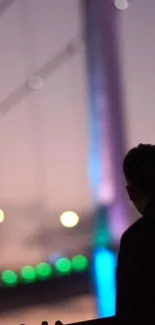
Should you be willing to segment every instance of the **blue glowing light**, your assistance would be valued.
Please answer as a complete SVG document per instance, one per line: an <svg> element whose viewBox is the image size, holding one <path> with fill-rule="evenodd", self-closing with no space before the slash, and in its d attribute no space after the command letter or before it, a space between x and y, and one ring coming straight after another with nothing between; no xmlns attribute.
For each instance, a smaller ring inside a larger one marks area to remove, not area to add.
<svg viewBox="0 0 155 325"><path fill-rule="evenodd" d="M116 274L116 258L115 254L104 248L100 248L95 250L94 263L94 273L97 293L98 307L99 317L107 317L114 316L115 314L115 310L116 288L116 278L115 280Z"/></svg>

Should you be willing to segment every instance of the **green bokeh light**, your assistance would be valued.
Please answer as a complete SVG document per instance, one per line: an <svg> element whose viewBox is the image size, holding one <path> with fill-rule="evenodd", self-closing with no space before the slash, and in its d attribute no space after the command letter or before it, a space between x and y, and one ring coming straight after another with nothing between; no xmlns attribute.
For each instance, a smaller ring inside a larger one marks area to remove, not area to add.
<svg viewBox="0 0 155 325"><path fill-rule="evenodd" d="M72 263L69 259L65 258L62 258L58 260L57 261L55 265L56 268L61 275L65 274L69 274L71 272L72 268Z"/></svg>
<svg viewBox="0 0 155 325"><path fill-rule="evenodd" d="M41 280L45 280L51 278L53 274L53 269L52 267L49 263L43 262L41 263L40 263L35 267L28 265L23 267L19 275L15 272L12 270L5 270L1 275L1 280L4 286L8 287L12 287L18 285L19 279L20 278L25 283L32 283L40 279ZM86 270L87 269L89 264L88 260L85 256L81 255L76 255L78 256L74 256L71 260L67 258L61 258L56 261L55 266L56 269L61 276L66 275L71 273L71 271L81 272Z"/></svg>
<svg viewBox="0 0 155 325"><path fill-rule="evenodd" d="M36 268L37 274L39 278L43 279L47 279L51 277L52 273L52 268L50 264L46 263L41 263L37 265Z"/></svg>
<svg viewBox="0 0 155 325"><path fill-rule="evenodd" d="M35 282L37 278L37 274L35 268L31 266L26 266L21 269L21 274L22 280L26 283Z"/></svg>
<svg viewBox="0 0 155 325"><path fill-rule="evenodd" d="M18 283L18 275L16 274L17 273L11 270L7 270L3 272L1 276L2 281L4 285L9 287L14 286L16 286Z"/></svg>
<svg viewBox="0 0 155 325"><path fill-rule="evenodd" d="M85 256L81 255L76 255L78 256L74 256L72 260L73 269L76 271L80 272L85 271L88 267L88 260Z"/></svg>

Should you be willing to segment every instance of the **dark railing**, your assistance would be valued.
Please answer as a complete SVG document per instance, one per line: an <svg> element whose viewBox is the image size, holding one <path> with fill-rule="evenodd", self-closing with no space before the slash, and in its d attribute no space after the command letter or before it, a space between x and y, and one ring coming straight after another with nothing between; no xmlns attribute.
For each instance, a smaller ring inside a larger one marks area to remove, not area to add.
<svg viewBox="0 0 155 325"><path fill-rule="evenodd" d="M116 318L114 317L110 317L106 318L102 318L94 319L85 321L75 322L77 323L68 324L66 325L104 325L104 324L109 325L113 325L115 323L116 325ZM41 325L51 325L53 324L49 324L48 321L43 321L42 320ZM64 324L60 321L56 321L55 324L56 325L65 325L67 324ZM19 324L22 325L27 325L25 324Z"/></svg>

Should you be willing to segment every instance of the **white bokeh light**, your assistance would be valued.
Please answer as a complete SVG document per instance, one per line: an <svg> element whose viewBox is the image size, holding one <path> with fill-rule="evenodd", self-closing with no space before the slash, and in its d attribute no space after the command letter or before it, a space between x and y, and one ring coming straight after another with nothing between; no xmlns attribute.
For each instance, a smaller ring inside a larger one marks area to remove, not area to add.
<svg viewBox="0 0 155 325"><path fill-rule="evenodd" d="M114 0L114 5L115 5L117 9L123 10L127 9L129 5L128 0Z"/></svg>
<svg viewBox="0 0 155 325"><path fill-rule="evenodd" d="M65 227L70 228L74 227L79 223L79 219L80 219L77 213L76 213L72 211L65 211L65 212L61 214L60 219L61 224Z"/></svg>
<svg viewBox="0 0 155 325"><path fill-rule="evenodd" d="M3 222L5 218L5 214L4 214L3 210L0 209L0 223L2 223Z"/></svg>

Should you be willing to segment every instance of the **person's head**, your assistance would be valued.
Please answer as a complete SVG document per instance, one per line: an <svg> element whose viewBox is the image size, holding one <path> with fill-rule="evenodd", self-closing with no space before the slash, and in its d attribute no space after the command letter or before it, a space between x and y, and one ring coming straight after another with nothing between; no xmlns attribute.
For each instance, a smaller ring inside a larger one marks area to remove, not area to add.
<svg viewBox="0 0 155 325"><path fill-rule="evenodd" d="M123 169L127 184L126 188L130 199L141 214L144 210L148 202L154 195L155 198L155 145L145 144L141 144L136 147L130 150L125 157L123 163Z"/></svg>

